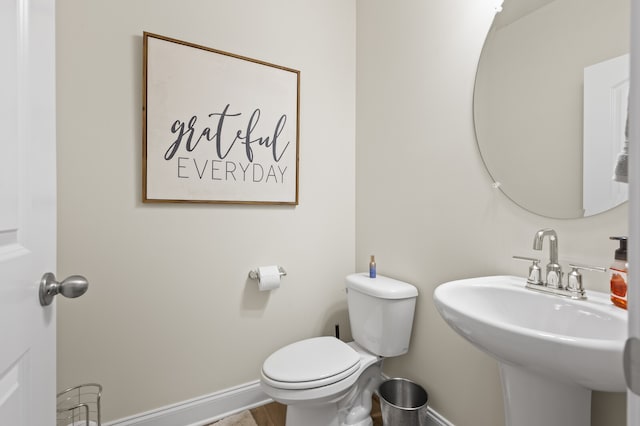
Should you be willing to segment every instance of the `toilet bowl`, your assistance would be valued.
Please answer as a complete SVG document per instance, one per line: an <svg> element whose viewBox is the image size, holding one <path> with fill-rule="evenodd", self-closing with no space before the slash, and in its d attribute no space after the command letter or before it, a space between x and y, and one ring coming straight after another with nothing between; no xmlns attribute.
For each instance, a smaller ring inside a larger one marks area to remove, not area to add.
<svg viewBox="0 0 640 426"><path fill-rule="evenodd" d="M290 426L301 425L336 425L350 424L367 425L371 423L359 423L370 418L370 400L372 393L381 382L381 367L383 358L372 354L358 346L355 342L345 343L333 337L318 337L297 342L280 349L270 356L263 365L261 382L264 392L275 400L288 406L286 424ZM344 423L350 412L364 412L358 422ZM369 400L366 414L367 401L358 400L357 396L368 393Z"/></svg>
<svg viewBox="0 0 640 426"><path fill-rule="evenodd" d="M264 392L274 400L287 405L286 426L371 426L371 396L382 381L382 365L384 357L400 355L406 353L408 349L417 295L417 290L413 285L382 276L372 279L365 274L352 274L347 277L347 297L350 321L354 342L346 343L334 337L316 337L293 343L278 350L264 361L261 373L261 386Z"/></svg>

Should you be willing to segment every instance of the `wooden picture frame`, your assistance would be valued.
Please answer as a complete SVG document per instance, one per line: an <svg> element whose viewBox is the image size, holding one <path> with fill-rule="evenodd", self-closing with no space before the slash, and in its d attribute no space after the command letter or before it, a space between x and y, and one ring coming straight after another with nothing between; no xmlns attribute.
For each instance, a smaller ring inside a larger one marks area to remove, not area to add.
<svg viewBox="0 0 640 426"><path fill-rule="evenodd" d="M143 202L255 204L298 205L300 71L190 43L150 33L143 32L144 57L143 106Z"/></svg>

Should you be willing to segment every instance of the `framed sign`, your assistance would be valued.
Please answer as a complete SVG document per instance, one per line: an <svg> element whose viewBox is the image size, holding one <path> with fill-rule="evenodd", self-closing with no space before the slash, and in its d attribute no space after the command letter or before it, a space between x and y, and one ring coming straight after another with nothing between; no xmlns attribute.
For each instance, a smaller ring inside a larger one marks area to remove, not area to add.
<svg viewBox="0 0 640 426"><path fill-rule="evenodd" d="M144 52L143 113L143 202L171 202L298 205L299 145L299 71L193 44L145 32L143 36Z"/></svg>

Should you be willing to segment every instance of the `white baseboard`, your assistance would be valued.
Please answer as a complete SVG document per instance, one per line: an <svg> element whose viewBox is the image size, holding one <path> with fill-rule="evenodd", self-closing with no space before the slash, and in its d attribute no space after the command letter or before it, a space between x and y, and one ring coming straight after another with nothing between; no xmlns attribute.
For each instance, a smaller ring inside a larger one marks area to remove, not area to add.
<svg viewBox="0 0 640 426"><path fill-rule="evenodd" d="M236 413L268 403L273 401L260 389L259 380L207 395L125 418L106 423L105 426L202 426Z"/></svg>
<svg viewBox="0 0 640 426"><path fill-rule="evenodd" d="M259 381L255 381L207 395L114 421L105 423L104 426L200 426L205 425L242 411L273 402L260 388ZM428 407L428 426L455 426L430 407Z"/></svg>

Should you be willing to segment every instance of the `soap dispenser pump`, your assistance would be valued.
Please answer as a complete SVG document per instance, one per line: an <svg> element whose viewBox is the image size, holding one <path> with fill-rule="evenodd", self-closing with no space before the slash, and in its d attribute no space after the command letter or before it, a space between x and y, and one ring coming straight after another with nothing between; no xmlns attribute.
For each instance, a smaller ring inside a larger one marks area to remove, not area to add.
<svg viewBox="0 0 640 426"><path fill-rule="evenodd" d="M609 269L610 271L610 278L611 300L613 304L623 309L627 309L627 237L610 237L610 239L619 241L619 248L615 250L615 257L614 262Z"/></svg>

